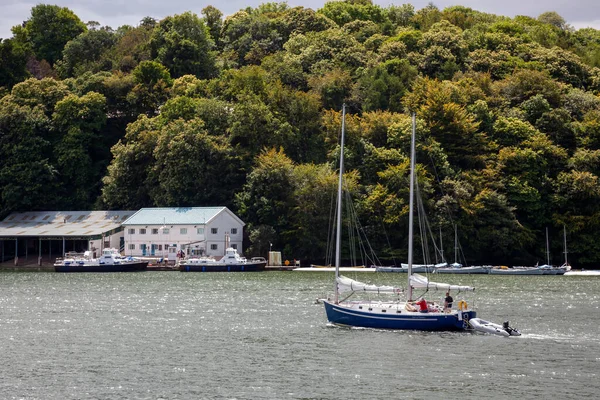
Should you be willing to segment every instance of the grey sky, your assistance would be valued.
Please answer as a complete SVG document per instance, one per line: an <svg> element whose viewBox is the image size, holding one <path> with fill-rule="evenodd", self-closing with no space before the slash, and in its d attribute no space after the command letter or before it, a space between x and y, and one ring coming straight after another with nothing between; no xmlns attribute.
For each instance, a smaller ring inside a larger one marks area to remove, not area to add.
<svg viewBox="0 0 600 400"><path fill-rule="evenodd" d="M92 20L114 28L126 24L136 26L145 15L158 19L187 11L191 11L200 14L201 10L208 5L213 5L226 15L230 15L241 9L249 6L253 7L269 1L261 0L227 0L222 2L211 0L168 0L63 0L45 1L17 0L0 0L0 38L7 38L12 36L10 28L21 23L29 18L31 8L40 3L55 4L69 8L85 22ZM557 11L568 23L576 28L593 27L600 30L600 10L597 0L549 0L539 1L511 0L438 0L432 2L440 9L457 4L485 12L506 16L525 15L536 17L546 11ZM377 4L386 7L392 4L400 5L406 3L412 3L417 10L427 5L431 0L373 0ZM317 9L323 6L326 0L288 0L288 5Z"/></svg>

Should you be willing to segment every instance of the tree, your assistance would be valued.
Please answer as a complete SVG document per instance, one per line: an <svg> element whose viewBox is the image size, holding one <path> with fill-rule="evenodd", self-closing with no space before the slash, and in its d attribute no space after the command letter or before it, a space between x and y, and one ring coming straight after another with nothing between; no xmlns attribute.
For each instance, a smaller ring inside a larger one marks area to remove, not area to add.
<svg viewBox="0 0 600 400"><path fill-rule="evenodd" d="M236 194L236 204L239 216L245 220L248 225L249 230L257 235L260 231L271 230L273 234L267 238L278 248L282 248L285 244L281 238L281 234L291 228L289 218L295 205L293 194L293 182L294 164L285 154L282 149L278 150L272 149L263 151L256 159L256 164L249 174L241 191ZM259 238L264 244L265 240L262 233ZM261 247L256 242L255 247Z"/></svg>
<svg viewBox="0 0 600 400"><path fill-rule="evenodd" d="M209 135L203 128L203 123L199 118L188 121L179 119L164 125L161 129L153 154L156 161L152 166L151 174L158 185L150 194L154 204L158 206L185 206L221 204L227 206L232 206L235 188L239 186L242 179L239 162L234 151L223 137Z"/></svg>
<svg viewBox="0 0 600 400"><path fill-rule="evenodd" d="M9 90L16 84L24 80L28 77L28 73L26 69L27 54L25 49L14 40L8 39L0 40L0 88L4 87L5 89Z"/></svg>
<svg viewBox="0 0 600 400"><path fill-rule="evenodd" d="M200 78L209 78L215 75L216 71L215 59L213 52L214 43L204 22L194 13L188 12L182 14L166 17L154 29L149 44L152 58L167 67L173 77L179 77L190 73Z"/></svg>
<svg viewBox="0 0 600 400"><path fill-rule="evenodd" d="M405 93L410 87L417 74L417 70L406 60L401 60L396 58L380 64L372 68L366 69L363 76L359 79L357 90L362 101L364 111L384 110L388 110L397 112L402 111L402 99Z"/></svg>
<svg viewBox="0 0 600 400"><path fill-rule="evenodd" d="M61 58L64 47L68 42L87 30L85 25L72 11L65 7L61 7L54 5L39 4L33 7L31 11L31 16L25 23L25 29L27 42L31 44L33 52L38 60L45 60L52 65Z"/></svg>
<svg viewBox="0 0 600 400"><path fill-rule="evenodd" d="M113 67L112 61L106 57L105 53L111 49L115 45L117 38L113 31L109 29L99 29L84 32L66 44L62 53L62 59L57 64L57 68L61 76L65 78L67 77L76 76L88 71L94 72L103 71L111 71Z"/></svg>
<svg viewBox="0 0 600 400"><path fill-rule="evenodd" d="M24 104L13 95L6 95L0 102L0 185L2 189L0 196L0 212L4 215L10 212L20 210L36 210L47 209L61 201L53 194L59 185L58 173L50 158L52 153L51 139L48 134L48 129L50 122L42 107Z"/></svg>
<svg viewBox="0 0 600 400"><path fill-rule="evenodd" d="M223 15L221 11L214 7L210 5L202 9L202 14L212 40L219 49L220 47L221 35L222 25L223 27L222 19Z"/></svg>
<svg viewBox="0 0 600 400"><path fill-rule="evenodd" d="M137 209L153 205L151 193L158 185L150 171L155 162L154 151L158 140L160 123L157 119L151 119L142 114L134 123L128 126L125 138L112 147L113 159L108 167L106 176L102 179L103 185L100 201L105 209ZM135 181L135 185L130 184Z"/></svg>
<svg viewBox="0 0 600 400"><path fill-rule="evenodd" d="M548 11L550 12L545 12L539 15L538 18L539 21L553 26L559 29L564 30L568 29L568 25L567 25L565 20L557 13L553 11Z"/></svg>
<svg viewBox="0 0 600 400"><path fill-rule="evenodd" d="M56 104L53 116L53 123L55 127L61 134L61 139L55 148L57 160L57 167L62 183L60 193L63 200L63 207L70 209L83 209L90 208L100 192L100 180L105 171L107 155L104 154L103 139L101 133L106 123L106 100L104 96L93 91L81 97L74 95L68 96Z"/></svg>
<svg viewBox="0 0 600 400"><path fill-rule="evenodd" d="M169 93L169 89L172 84L172 80L168 71L164 66L157 62L151 61L144 61L137 66L132 73L135 85L126 97L137 112L146 114L152 116L158 113L159 107L167 100Z"/></svg>
<svg viewBox="0 0 600 400"><path fill-rule="evenodd" d="M252 158L257 155L265 148L277 148L282 147L285 149L292 136L293 129L289 123L271 111L267 105L255 96L242 96L234 108L231 115L229 130L229 141L231 145L242 156L246 164L250 163Z"/></svg>
<svg viewBox="0 0 600 400"><path fill-rule="evenodd" d="M340 27L350 22L358 20L363 21L371 21L378 24L382 24L387 21L387 15L381 7L373 4L371 0L365 1L332 1L326 2L323 8L319 9L317 13L321 13L330 19L336 22Z"/></svg>

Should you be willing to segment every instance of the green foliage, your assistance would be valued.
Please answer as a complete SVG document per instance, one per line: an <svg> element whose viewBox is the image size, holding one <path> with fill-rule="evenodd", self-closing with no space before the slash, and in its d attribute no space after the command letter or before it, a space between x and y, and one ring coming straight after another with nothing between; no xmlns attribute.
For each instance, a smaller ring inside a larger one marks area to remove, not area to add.
<svg viewBox="0 0 600 400"><path fill-rule="evenodd" d="M399 262L406 258L407 202L411 113L416 111L419 190L423 206L435 228L450 236L456 223L464 252L472 263L534 263L540 256L544 228L560 229L567 224L573 264L598 262L600 247L594 237L600 227L599 191L600 161L600 33L593 29L574 30L556 13L508 18L457 5L440 10L433 3L417 11L409 4L382 7L369 0L328 1L319 11L275 2L247 8L225 18L213 5L203 8L201 19L190 11L158 21L146 16L137 26L103 27L90 21L87 29L69 9L38 4L25 24L13 27L13 36L0 44L0 214L16 210L110 208L133 209L150 206L228 205L246 221L247 254L264 255L272 242L290 257L320 261L326 253L331 210L336 190L342 103L346 103L345 177L365 232L382 257Z"/></svg>
<svg viewBox="0 0 600 400"><path fill-rule="evenodd" d="M31 16L25 23L24 30L26 40L38 60L45 60L52 65L60 59L65 45L80 34L86 31L86 26L72 11L65 7L61 7L54 5L39 4L33 7L31 11Z"/></svg>
<svg viewBox="0 0 600 400"><path fill-rule="evenodd" d="M350 22L357 21L370 21L379 24L386 22L386 14L382 8L372 3L372 1L329 1L318 12L323 14L328 18L336 22L340 27Z"/></svg>
<svg viewBox="0 0 600 400"><path fill-rule="evenodd" d="M26 69L26 63L27 59L25 49L14 40L8 39L0 40L0 88L11 89L16 84L24 80L28 77L28 73Z"/></svg>
<svg viewBox="0 0 600 400"><path fill-rule="evenodd" d="M224 55L233 65L240 66L251 64L259 64L263 58L280 50L287 39L289 34L288 28L283 20L278 18L270 18L268 14L262 13L250 13L241 11L231 16L226 18L223 24L221 35Z"/></svg>
<svg viewBox="0 0 600 400"><path fill-rule="evenodd" d="M197 15L190 12L167 17L160 22L154 29L149 44L151 57L167 67L173 77L179 77L190 73L200 78L208 78L214 76L216 72L216 68L213 51L214 43L205 24Z"/></svg>
<svg viewBox="0 0 600 400"><path fill-rule="evenodd" d="M280 238L282 233L290 229L289 217L295 205L295 200L293 196L293 177L295 165L281 150L272 149L263 151L256 159L256 165L248 175L247 180L242 189L236 196L236 204L239 216L245 220L252 221L252 225L249 228L251 232L255 230L255 235L261 233L263 246L269 242L273 243L278 248L282 248L285 244ZM274 235L268 235L264 232L268 226Z"/></svg>
<svg viewBox="0 0 600 400"><path fill-rule="evenodd" d="M135 68L132 73L134 86L127 96L127 100L131 103L138 113L144 113L150 116L155 115L158 111L159 107L167 100L169 93L169 89L172 84L172 79L167 69L162 64L151 61L144 61Z"/></svg>
<svg viewBox="0 0 600 400"><path fill-rule="evenodd" d="M366 69L358 84L357 88L364 111L387 110L398 112L402 111L402 99L405 93L410 87L417 74L416 69L406 60L401 60L396 58L384 62L372 68Z"/></svg>
<svg viewBox="0 0 600 400"><path fill-rule="evenodd" d="M156 161L152 165L151 174L158 185L150 193L154 204L158 206L185 206L220 204L231 206L234 191L242 182L237 157L233 150L222 137L209 135L203 128L203 122L198 119L186 121L180 119L168 123L161 128L153 155Z"/></svg>
<svg viewBox="0 0 600 400"><path fill-rule="evenodd" d="M57 68L61 76L65 78L67 77L76 76L88 71L94 72L103 71L111 71L113 67L111 60L102 56L115 45L117 40L116 34L109 29L99 29L86 31L67 43L64 48L62 54L62 60L57 63Z"/></svg>

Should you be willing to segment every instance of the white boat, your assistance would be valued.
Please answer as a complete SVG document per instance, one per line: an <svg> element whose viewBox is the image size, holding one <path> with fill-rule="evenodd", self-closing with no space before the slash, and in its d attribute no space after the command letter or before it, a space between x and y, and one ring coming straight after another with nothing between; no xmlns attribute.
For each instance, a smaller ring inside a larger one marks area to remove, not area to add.
<svg viewBox="0 0 600 400"><path fill-rule="evenodd" d="M507 321L502 325L498 324L478 318L474 318L469 320L469 324L472 329L476 331L484 333L493 334L506 337L513 336L522 336L519 330L509 327L509 322Z"/></svg>
<svg viewBox="0 0 600 400"><path fill-rule="evenodd" d="M490 274L497 275L544 275L544 270L538 267L518 266L510 267L503 266L498 267L492 267L489 271Z"/></svg>
<svg viewBox="0 0 600 400"><path fill-rule="evenodd" d="M299 267L294 269L291 271L302 272L335 272L337 268L333 267ZM378 270L375 268L353 267L340 267L339 270L341 272L375 272Z"/></svg>
<svg viewBox="0 0 600 400"><path fill-rule="evenodd" d="M411 147L411 167L410 184L408 248L407 290L394 285L380 286L360 282L340 275L341 243L341 224L344 148L345 105L342 112L342 127L340 151L340 160L336 217L336 237L334 294L332 298L322 299L329 322L336 325L373 328L432 331L459 331L469 329L468 320L476 317L476 312L470 308L464 300L459 301L460 309L444 309L443 305L424 301L420 302L421 312L416 306L413 295L415 289L422 289L424 293L433 290L454 291L460 293L474 290L473 287L431 282L425 277L412 272L413 251L413 211L415 183L415 128L416 122L414 114L413 121ZM352 295L361 293L388 297L375 300L348 300ZM399 297L405 293L405 300Z"/></svg>
<svg viewBox="0 0 600 400"><path fill-rule="evenodd" d="M454 267L450 266L450 267L439 268L434 271L435 273L444 274L489 274L490 270L491 270L492 266L468 266L464 267L462 266L458 267Z"/></svg>
<svg viewBox="0 0 600 400"><path fill-rule="evenodd" d="M440 263L438 264L413 264L412 269L413 273L433 273L436 269L441 268L447 266L447 263ZM409 272L408 271L408 264L402 262L400 267L394 266L376 266L377 272L405 273Z"/></svg>
<svg viewBox="0 0 600 400"><path fill-rule="evenodd" d="M118 250L114 248L104 248L99 258L93 258L92 252L88 251L81 253L68 253L62 258L58 258L53 265L56 272L131 272L135 271L146 270L149 261L140 260L132 257L122 256Z"/></svg>

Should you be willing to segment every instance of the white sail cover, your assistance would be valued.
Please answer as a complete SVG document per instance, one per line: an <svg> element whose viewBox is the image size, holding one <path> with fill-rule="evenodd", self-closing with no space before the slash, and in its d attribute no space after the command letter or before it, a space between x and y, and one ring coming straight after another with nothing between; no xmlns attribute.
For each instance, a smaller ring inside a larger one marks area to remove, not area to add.
<svg viewBox="0 0 600 400"><path fill-rule="evenodd" d="M419 274L414 274L410 276L410 285L414 288L424 288L440 290L465 291L474 291L475 288L468 286L455 285L443 283L430 282L427 278Z"/></svg>
<svg viewBox="0 0 600 400"><path fill-rule="evenodd" d="M402 293L404 289L400 288L391 286L379 286L370 284L366 284L340 275L337 279L338 290L340 293L347 292L360 292L383 293Z"/></svg>

